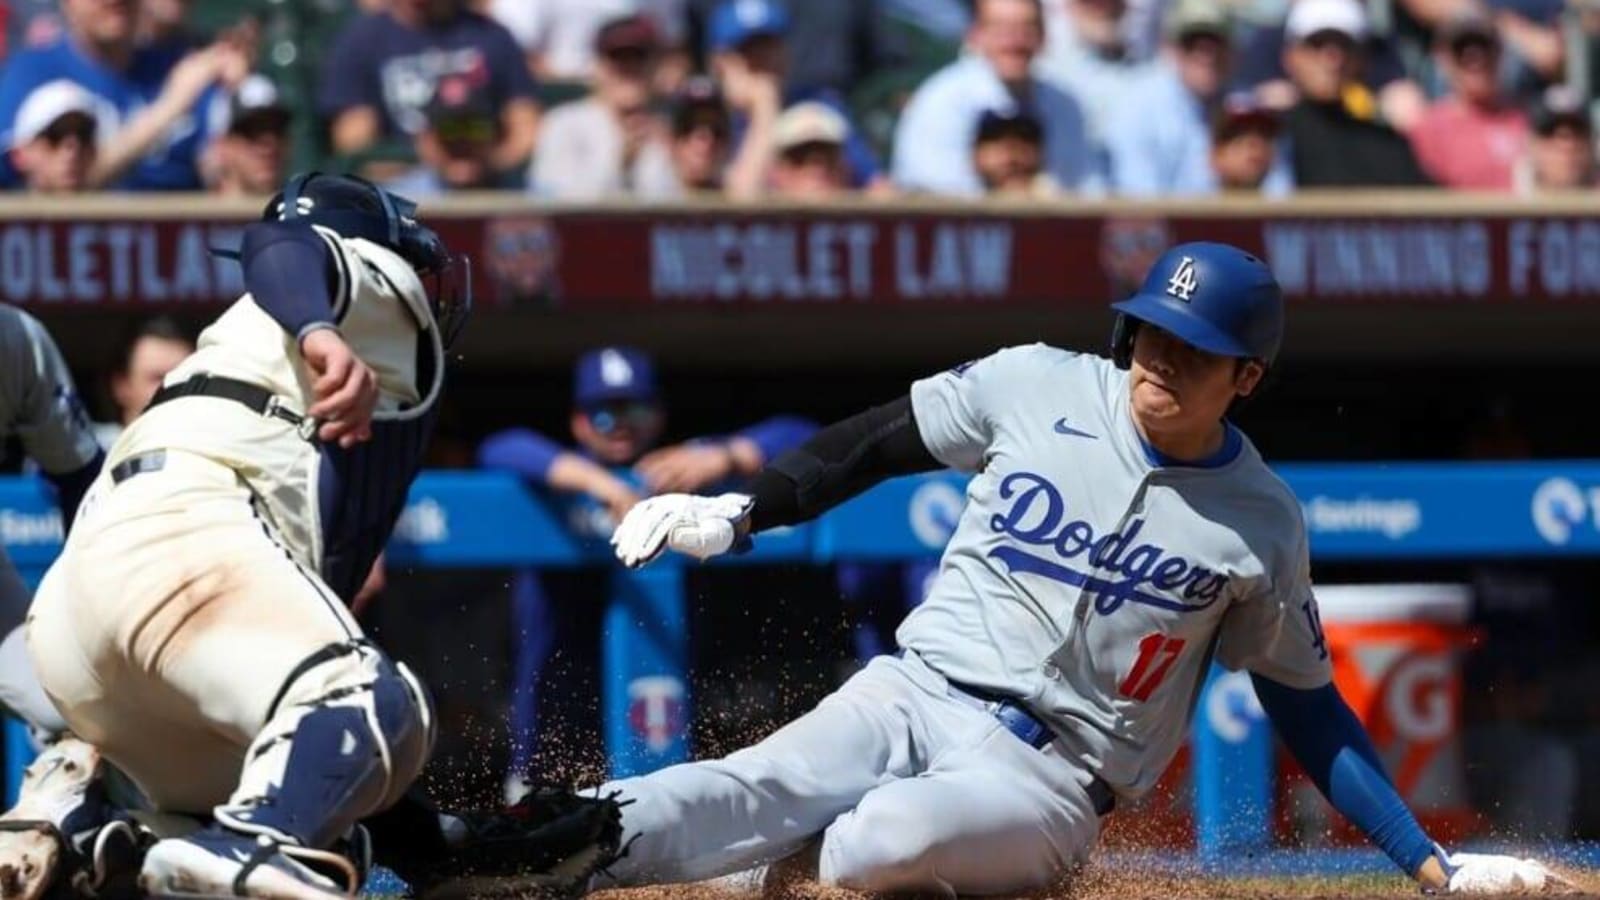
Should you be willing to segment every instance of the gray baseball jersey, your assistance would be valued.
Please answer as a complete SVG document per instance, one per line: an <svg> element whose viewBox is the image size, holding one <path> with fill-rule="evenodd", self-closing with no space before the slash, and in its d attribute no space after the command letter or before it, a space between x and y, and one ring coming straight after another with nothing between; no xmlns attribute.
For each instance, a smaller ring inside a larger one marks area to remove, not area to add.
<svg viewBox="0 0 1600 900"><path fill-rule="evenodd" d="M1130 416L1128 375L1104 359L1037 344L1012 348L912 385L911 398L921 437L934 458L958 470L973 472L965 508L925 602L902 623L897 639L952 680L1021 699L1056 730L1063 747L1125 796L1138 796L1155 783L1184 739L1196 695L1212 658L1299 688L1321 687L1332 677L1311 588L1305 532L1297 500L1233 426L1218 457L1196 465L1168 465L1144 442Z"/></svg>
<svg viewBox="0 0 1600 900"><path fill-rule="evenodd" d="M0 439L19 436L26 454L48 473L70 473L92 462L99 449L86 413L58 348L40 323L22 310L0 303Z"/></svg>
<svg viewBox="0 0 1600 900"><path fill-rule="evenodd" d="M27 456L48 473L72 474L93 461L99 449L87 416L59 350L40 323L22 310L0 303L0 441L17 435ZM23 651L20 628L30 600L27 588L0 546L0 638L6 638L0 650L0 704L51 731L65 727L45 697Z"/></svg>

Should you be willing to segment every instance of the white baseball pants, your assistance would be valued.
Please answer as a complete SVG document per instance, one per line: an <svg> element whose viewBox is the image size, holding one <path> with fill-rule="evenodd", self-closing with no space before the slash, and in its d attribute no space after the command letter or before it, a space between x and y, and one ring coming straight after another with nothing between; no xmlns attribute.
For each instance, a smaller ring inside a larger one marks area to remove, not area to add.
<svg viewBox="0 0 1600 900"><path fill-rule="evenodd" d="M163 469L115 483L104 474L91 491L64 552L40 585L28 618L28 646L43 686L72 729L133 780L158 811L207 813L224 802L246 805L283 780L290 735L309 710L335 702L326 698L366 691L386 664L376 651L343 654L301 672L302 663L324 648L360 638L359 626L319 577L294 561L253 509L250 490L232 469L196 455L167 450ZM427 753L425 728L413 728L404 744L384 753L383 783L361 795L367 808L340 811L352 820L391 802L419 773Z"/></svg>

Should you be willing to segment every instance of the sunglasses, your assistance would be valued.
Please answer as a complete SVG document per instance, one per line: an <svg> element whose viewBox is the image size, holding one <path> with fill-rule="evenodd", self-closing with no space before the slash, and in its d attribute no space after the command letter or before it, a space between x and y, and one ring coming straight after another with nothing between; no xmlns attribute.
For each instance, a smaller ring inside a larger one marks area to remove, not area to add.
<svg viewBox="0 0 1600 900"><path fill-rule="evenodd" d="M1352 51L1357 43L1348 35L1341 32L1330 30L1324 30L1309 35L1304 42L1311 48L1319 51L1334 47L1347 51Z"/></svg>
<svg viewBox="0 0 1600 900"><path fill-rule="evenodd" d="M93 143L97 131L95 122L91 118L75 115L66 115L52 123L40 133L40 137L53 146L57 146L69 138L76 138L82 143Z"/></svg>
<svg viewBox="0 0 1600 900"><path fill-rule="evenodd" d="M658 55L655 50L644 47L619 47L603 52L604 57L615 64L623 66L640 66L654 61Z"/></svg>
<svg viewBox="0 0 1600 900"><path fill-rule="evenodd" d="M595 430L603 435L610 435L625 425L637 431L646 428L651 424L657 413L657 406L642 401L616 404L606 404L587 412L588 417Z"/></svg>
<svg viewBox="0 0 1600 900"><path fill-rule="evenodd" d="M1210 31L1197 31L1184 34L1178 38L1178 46L1183 53L1190 54L1198 51L1213 52L1220 52L1228 47L1227 37L1219 33Z"/></svg>
<svg viewBox="0 0 1600 900"><path fill-rule="evenodd" d="M1459 59L1474 54L1480 55L1485 59L1497 57L1500 51L1498 43L1488 36L1480 35L1469 35L1457 39L1451 43L1450 48L1452 55Z"/></svg>
<svg viewBox="0 0 1600 900"><path fill-rule="evenodd" d="M702 133L707 133L716 140L721 141L727 140L729 136L729 128L725 122L711 117L706 117L680 122L674 130L675 136L679 138L683 138Z"/></svg>

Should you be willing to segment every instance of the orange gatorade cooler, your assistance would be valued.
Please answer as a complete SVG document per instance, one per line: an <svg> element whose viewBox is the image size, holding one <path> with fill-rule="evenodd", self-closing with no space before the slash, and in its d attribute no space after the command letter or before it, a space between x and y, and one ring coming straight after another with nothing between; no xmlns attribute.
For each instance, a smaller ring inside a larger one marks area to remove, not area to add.
<svg viewBox="0 0 1600 900"><path fill-rule="evenodd" d="M1445 842L1473 832L1479 824L1464 789L1460 742L1461 704L1460 655L1473 643L1474 631L1467 625L1471 612L1471 592L1467 586L1451 584L1378 584L1318 587L1317 596L1337 687L1368 731L1394 783L1425 829L1434 837ZM1332 828L1336 817L1302 775L1288 790L1296 802L1284 805L1301 837L1315 844L1319 835L1330 835L1341 842L1360 839L1347 825Z"/></svg>

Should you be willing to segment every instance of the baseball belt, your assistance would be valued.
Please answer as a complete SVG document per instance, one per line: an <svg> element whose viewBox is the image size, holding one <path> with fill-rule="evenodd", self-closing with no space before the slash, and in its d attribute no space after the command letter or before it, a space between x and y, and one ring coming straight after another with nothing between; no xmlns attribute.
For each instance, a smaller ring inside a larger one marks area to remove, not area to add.
<svg viewBox="0 0 1600 900"><path fill-rule="evenodd" d="M230 400L245 406L260 415L280 419L295 427L300 437L309 441L315 432L316 421L285 406L278 394L257 385L231 378L200 373L176 384L164 386L158 390L147 407L146 411L164 403L185 397L202 396Z"/></svg>
<svg viewBox="0 0 1600 900"><path fill-rule="evenodd" d="M1042 750L1055 740L1056 735L1048 725L1015 700L947 679L949 696L995 717L1005 729L1033 748ZM1093 775L1085 790L1097 815L1103 817L1114 810L1116 798L1109 785L1097 775Z"/></svg>

